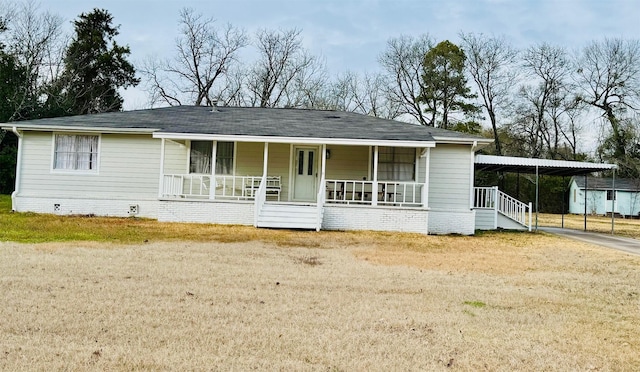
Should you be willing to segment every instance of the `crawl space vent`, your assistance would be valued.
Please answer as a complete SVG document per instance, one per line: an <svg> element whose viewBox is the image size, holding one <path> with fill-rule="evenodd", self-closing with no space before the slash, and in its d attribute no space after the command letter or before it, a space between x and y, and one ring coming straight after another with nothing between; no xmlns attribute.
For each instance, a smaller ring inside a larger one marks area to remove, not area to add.
<svg viewBox="0 0 640 372"><path fill-rule="evenodd" d="M134 216L138 214L139 212L139 206L136 204L131 204L130 206L129 204L129 209L128 214Z"/></svg>

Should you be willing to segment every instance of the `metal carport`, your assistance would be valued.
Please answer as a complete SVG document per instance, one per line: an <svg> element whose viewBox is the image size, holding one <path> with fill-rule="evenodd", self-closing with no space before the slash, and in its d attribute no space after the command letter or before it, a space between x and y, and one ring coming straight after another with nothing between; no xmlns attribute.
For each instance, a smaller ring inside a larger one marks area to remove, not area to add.
<svg viewBox="0 0 640 372"><path fill-rule="evenodd" d="M538 210L539 188L539 175L570 176L584 175L585 179L585 200L584 223L585 232L587 228L587 194L586 190L587 180L587 175L594 172L599 172L609 170L613 170L613 183L612 187L615 196L615 169L617 168L616 164L583 162L516 157L485 155L475 155L475 171L489 171L515 173L535 174L536 178L536 193L535 197L536 215L536 220L535 229L538 230ZM613 233L615 224L615 198L614 196L612 212L612 228L611 232Z"/></svg>

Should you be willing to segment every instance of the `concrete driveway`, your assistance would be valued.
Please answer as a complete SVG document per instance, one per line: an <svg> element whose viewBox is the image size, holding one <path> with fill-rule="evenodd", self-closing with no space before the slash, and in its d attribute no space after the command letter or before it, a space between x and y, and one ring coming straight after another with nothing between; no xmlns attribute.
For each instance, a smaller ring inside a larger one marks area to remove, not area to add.
<svg viewBox="0 0 640 372"><path fill-rule="evenodd" d="M581 231L581 230L566 229L554 227L539 227L538 230L577 240L614 249L637 255L640 255L640 240L608 234Z"/></svg>

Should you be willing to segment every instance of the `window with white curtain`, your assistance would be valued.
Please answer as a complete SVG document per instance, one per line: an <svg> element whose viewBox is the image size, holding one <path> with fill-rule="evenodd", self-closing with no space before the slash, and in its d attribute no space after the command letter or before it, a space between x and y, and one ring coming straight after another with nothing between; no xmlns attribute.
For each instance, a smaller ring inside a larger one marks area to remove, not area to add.
<svg viewBox="0 0 640 372"><path fill-rule="evenodd" d="M190 173L209 174L211 173L211 168L212 150L213 142L209 141L191 141L190 158L190 164L189 169ZM216 152L216 174L223 175L229 175L233 174L234 142L218 142Z"/></svg>
<svg viewBox="0 0 640 372"><path fill-rule="evenodd" d="M225 175L232 175L233 173L234 146L234 142L217 142L216 159L216 174Z"/></svg>
<svg viewBox="0 0 640 372"><path fill-rule="evenodd" d="M191 141L190 158L190 173L209 174L211 173L212 141Z"/></svg>
<svg viewBox="0 0 640 372"><path fill-rule="evenodd" d="M378 148L378 180L383 181L415 181L415 170L416 150L415 148L393 147L384 147L382 146Z"/></svg>
<svg viewBox="0 0 640 372"><path fill-rule="evenodd" d="M91 171L97 170L98 164L98 148L99 136L95 135L64 135L56 134L54 142L54 157L53 168L57 170L68 170Z"/></svg>

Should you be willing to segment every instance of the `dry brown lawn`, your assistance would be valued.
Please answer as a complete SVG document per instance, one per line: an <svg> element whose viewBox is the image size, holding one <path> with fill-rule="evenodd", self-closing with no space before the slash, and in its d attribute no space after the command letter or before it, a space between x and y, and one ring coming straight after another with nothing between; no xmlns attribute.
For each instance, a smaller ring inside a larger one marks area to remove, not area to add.
<svg viewBox="0 0 640 372"><path fill-rule="evenodd" d="M614 225L614 233L620 235L640 239L640 219L633 219L615 218ZM611 217L587 215L587 230L595 232L610 233L612 228L612 221ZM584 215L569 214L564 216L564 227L567 228L582 230L584 229ZM539 214L539 225L543 226L562 227L562 215L558 214Z"/></svg>
<svg viewBox="0 0 640 372"><path fill-rule="evenodd" d="M364 233L296 232L262 230L267 238L232 243L174 241L122 245L94 242L72 242L29 244L0 242L0 370L449 370L595 370L640 371L640 257L542 234L489 233L474 237L440 237L405 234ZM230 228L237 233L256 231L249 228Z"/></svg>

